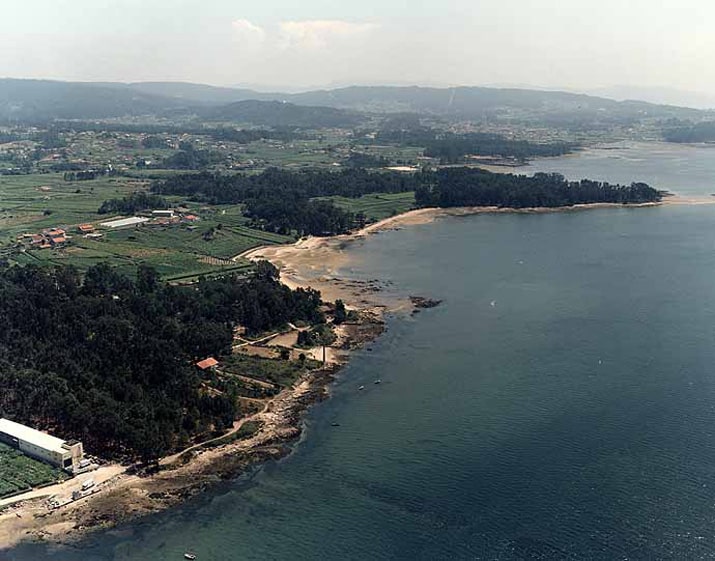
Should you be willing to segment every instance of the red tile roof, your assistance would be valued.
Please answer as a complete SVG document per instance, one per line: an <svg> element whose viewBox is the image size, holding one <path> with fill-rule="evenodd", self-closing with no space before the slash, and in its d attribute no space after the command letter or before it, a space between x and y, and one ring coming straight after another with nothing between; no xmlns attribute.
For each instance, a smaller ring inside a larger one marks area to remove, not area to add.
<svg viewBox="0 0 715 561"><path fill-rule="evenodd" d="M214 358L212 356L201 361L196 363L196 366L203 370L218 365L218 361Z"/></svg>

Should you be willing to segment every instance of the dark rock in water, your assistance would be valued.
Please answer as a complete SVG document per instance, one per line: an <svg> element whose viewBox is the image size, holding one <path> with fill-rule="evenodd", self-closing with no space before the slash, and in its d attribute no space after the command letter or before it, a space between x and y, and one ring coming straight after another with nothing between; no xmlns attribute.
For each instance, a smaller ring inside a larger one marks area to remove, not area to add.
<svg viewBox="0 0 715 561"><path fill-rule="evenodd" d="M424 297L418 296L410 296L409 298L412 304L417 308L432 308L437 306L441 304L442 300L436 300Z"/></svg>

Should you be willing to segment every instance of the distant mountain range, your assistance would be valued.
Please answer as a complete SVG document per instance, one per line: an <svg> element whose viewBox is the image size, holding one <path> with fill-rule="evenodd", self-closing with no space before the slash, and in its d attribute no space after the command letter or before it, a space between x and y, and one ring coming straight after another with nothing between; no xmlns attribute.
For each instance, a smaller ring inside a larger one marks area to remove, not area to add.
<svg viewBox="0 0 715 561"><path fill-rule="evenodd" d="M267 93L244 89L175 82L107 83L85 83L38 80L0 79L0 122L27 121L43 121L55 119L95 119L149 115L196 115L206 119L243 122L269 126L321 127L326 126L353 126L360 121L360 113L413 113L451 119L460 119L541 123L562 126L595 126L636 122L646 117L668 119L702 119L704 114L700 110L638 101L617 101L601 97L564 92L507 88L468 87L444 88L422 87L350 87L301 93Z"/></svg>
<svg viewBox="0 0 715 561"><path fill-rule="evenodd" d="M656 104L663 104L681 106L699 109L715 109L715 95L701 92L682 90L676 88L637 86L612 86L589 90L587 94L619 100L640 100Z"/></svg>
<svg viewBox="0 0 715 561"><path fill-rule="evenodd" d="M304 106L278 101L263 101L250 99L200 110L199 114L206 119L214 121L230 121L270 127L290 127L313 128L348 127L356 126L365 119L359 113L328 107Z"/></svg>

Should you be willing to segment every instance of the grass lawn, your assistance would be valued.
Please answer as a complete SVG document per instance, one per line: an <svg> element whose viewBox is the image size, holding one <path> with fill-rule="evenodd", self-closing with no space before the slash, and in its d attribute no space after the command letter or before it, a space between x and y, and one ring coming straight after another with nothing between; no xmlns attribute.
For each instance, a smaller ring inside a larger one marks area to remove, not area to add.
<svg viewBox="0 0 715 561"><path fill-rule="evenodd" d="M236 374L252 378L283 387L289 387L297 380L299 376L309 369L317 367L320 363L309 359L304 362L265 358L237 353L223 359L221 366L221 371L226 374Z"/></svg>

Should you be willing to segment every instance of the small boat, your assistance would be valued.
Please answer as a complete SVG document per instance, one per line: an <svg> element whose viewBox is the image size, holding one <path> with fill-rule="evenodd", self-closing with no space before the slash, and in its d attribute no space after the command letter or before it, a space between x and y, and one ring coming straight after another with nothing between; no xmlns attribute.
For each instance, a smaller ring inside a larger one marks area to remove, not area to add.
<svg viewBox="0 0 715 561"><path fill-rule="evenodd" d="M330 426L335 427L339 427L340 425L340 423L334 422L330 424L332 425Z"/></svg>
<svg viewBox="0 0 715 561"><path fill-rule="evenodd" d="M196 560L197 558L196 554L188 552L184 553L184 558L188 560Z"/></svg>
<svg viewBox="0 0 715 561"><path fill-rule="evenodd" d="M364 385L360 385L362 386L359 386L358 390L362 390L364 389Z"/></svg>
<svg viewBox="0 0 715 561"><path fill-rule="evenodd" d="M381 379L376 379L374 382L374 384L381 384Z"/></svg>

